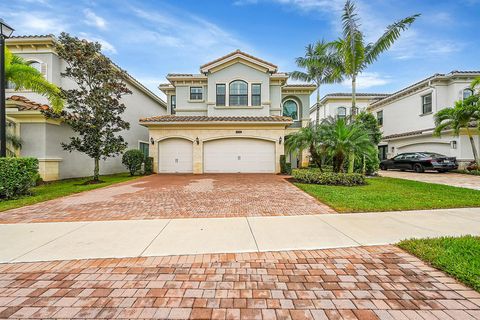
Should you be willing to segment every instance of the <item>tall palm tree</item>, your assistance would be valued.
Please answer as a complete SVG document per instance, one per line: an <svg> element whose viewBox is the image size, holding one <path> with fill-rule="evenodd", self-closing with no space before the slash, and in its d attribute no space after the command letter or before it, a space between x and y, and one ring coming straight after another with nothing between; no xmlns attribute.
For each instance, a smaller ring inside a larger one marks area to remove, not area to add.
<svg viewBox="0 0 480 320"><path fill-rule="evenodd" d="M334 120L332 118L325 126L326 131L324 135L324 142L326 149L333 158L334 170L336 172L344 172L344 163L351 154L356 154L359 156L369 158L374 152L376 147L372 141L368 132L363 125L353 121L349 122L342 118ZM349 162L348 171L350 173L354 171L353 162Z"/></svg>
<svg viewBox="0 0 480 320"><path fill-rule="evenodd" d="M323 159L325 151L323 141L323 127L320 125L316 125L314 126L302 127L300 130L287 136L285 140L285 147L287 151L291 153L296 152L301 152L304 150L308 150L313 161L322 171Z"/></svg>
<svg viewBox="0 0 480 320"><path fill-rule="evenodd" d="M295 71L289 74L292 79L315 83L316 87L316 103L317 101L316 123L319 123L320 86L323 84L338 82L342 80L341 73L341 62L334 53L330 45L322 39L314 44L309 44L305 49L305 56L296 58L296 62L297 66L304 69L304 71Z"/></svg>
<svg viewBox="0 0 480 320"><path fill-rule="evenodd" d="M440 136L443 131L448 130L453 130L454 135L458 136L463 128L466 132L470 142L475 162L480 168L480 161L473 136L472 130L471 126L475 124L480 125L480 95L474 95L464 100L456 101L454 108L446 108L441 110L435 114L435 126L434 135ZM478 128L473 130L480 130Z"/></svg>
<svg viewBox="0 0 480 320"><path fill-rule="evenodd" d="M60 111L63 107L64 102L61 96L61 90L55 85L47 81L41 73L22 58L13 54L5 47L5 71L6 81L13 84L15 86L15 90L22 89L27 89L45 96L49 99L51 106L55 111Z"/></svg>
<svg viewBox="0 0 480 320"><path fill-rule="evenodd" d="M384 33L373 43L365 43L364 35L360 29L359 17L356 12L356 6L351 0L347 0L344 6L342 18L343 31L342 38L331 43L342 61L343 71L344 75L351 79L352 93L352 114L355 115L357 111L356 104L356 81L359 74L366 69L366 67L374 62L382 52L388 50L391 46L400 36L401 32L407 29L421 14L416 14L397 21L387 27Z"/></svg>

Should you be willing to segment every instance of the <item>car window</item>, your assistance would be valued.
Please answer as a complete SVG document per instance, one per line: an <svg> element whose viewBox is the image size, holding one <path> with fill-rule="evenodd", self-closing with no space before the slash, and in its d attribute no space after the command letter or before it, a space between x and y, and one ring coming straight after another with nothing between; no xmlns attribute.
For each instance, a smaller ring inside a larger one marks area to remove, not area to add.
<svg viewBox="0 0 480 320"><path fill-rule="evenodd" d="M406 160L410 160L417 159L417 155L412 153L413 154L406 154L405 157Z"/></svg>
<svg viewBox="0 0 480 320"><path fill-rule="evenodd" d="M403 154L401 154L396 156L392 159L395 160L400 160L404 159L405 155Z"/></svg>
<svg viewBox="0 0 480 320"><path fill-rule="evenodd" d="M424 157L439 158L443 158L447 156L441 154L430 152L421 152L423 153L419 153Z"/></svg>

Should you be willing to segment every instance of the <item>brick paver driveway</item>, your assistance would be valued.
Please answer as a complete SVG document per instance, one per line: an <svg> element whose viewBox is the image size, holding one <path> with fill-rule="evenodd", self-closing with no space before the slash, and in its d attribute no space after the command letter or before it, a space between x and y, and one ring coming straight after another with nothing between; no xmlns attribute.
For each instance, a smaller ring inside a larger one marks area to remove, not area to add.
<svg viewBox="0 0 480 320"><path fill-rule="evenodd" d="M161 257L124 259L61 261L40 263L0 264L0 318L49 319L65 318L194 319L383 319L480 319L480 294L460 284L396 247L382 246L345 249L234 254Z"/></svg>
<svg viewBox="0 0 480 320"><path fill-rule="evenodd" d="M90 191L0 213L0 223L109 220L202 217L232 217L278 215L297 215L330 213L334 211L286 181L284 176L268 174L220 174L216 175L154 175L100 189Z"/></svg>
<svg viewBox="0 0 480 320"><path fill-rule="evenodd" d="M397 178L420 181L424 182L431 183L443 184L453 186L473 189L480 190L480 176L469 175L465 174L451 173L426 172L422 173L409 172L395 171L389 170L391 171L380 171L381 176Z"/></svg>

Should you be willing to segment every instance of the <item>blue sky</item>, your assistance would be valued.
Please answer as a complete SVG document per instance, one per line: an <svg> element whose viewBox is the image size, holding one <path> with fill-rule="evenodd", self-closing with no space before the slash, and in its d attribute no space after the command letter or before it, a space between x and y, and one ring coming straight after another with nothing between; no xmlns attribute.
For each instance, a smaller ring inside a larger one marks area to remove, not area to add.
<svg viewBox="0 0 480 320"><path fill-rule="evenodd" d="M0 16L16 29L16 35L58 33L65 31L103 44L104 52L118 64L159 95L158 84L165 81L166 74L170 72L197 73L200 65L238 48L278 65L281 71L292 71L296 69L295 57L303 55L305 45L320 39L333 40L340 35L340 16L344 0L224 0L163 1L23 0L0 2ZM435 73L444 73L453 70L480 70L480 43L478 36L480 28L480 0L358 0L357 4L362 21L362 27L369 41L374 41L390 22L415 13L423 14L394 46L359 77L359 92L392 92ZM322 89L322 95L331 92L349 92L349 84L326 85Z"/></svg>

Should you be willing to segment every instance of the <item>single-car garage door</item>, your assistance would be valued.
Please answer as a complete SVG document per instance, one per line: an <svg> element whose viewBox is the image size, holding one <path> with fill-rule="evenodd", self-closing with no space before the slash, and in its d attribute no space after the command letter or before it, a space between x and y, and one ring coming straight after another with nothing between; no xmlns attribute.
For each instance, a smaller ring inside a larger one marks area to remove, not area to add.
<svg viewBox="0 0 480 320"><path fill-rule="evenodd" d="M204 173L275 173L275 142L257 139L239 138L229 138L225 139L215 140L204 143Z"/></svg>
<svg viewBox="0 0 480 320"><path fill-rule="evenodd" d="M159 172L164 173L189 173L193 172L193 167L192 163L193 155L193 145L191 141L184 139L175 138L171 138L159 142Z"/></svg>

